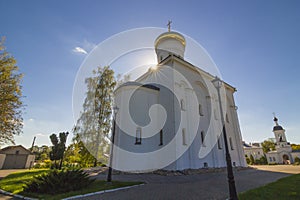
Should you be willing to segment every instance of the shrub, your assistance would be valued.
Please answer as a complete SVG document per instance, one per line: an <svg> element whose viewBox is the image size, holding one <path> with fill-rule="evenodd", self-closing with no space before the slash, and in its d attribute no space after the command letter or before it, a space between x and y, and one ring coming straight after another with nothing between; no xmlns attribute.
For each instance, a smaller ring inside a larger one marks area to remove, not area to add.
<svg viewBox="0 0 300 200"><path fill-rule="evenodd" d="M24 187L24 192L46 194L55 194L68 192L73 191L84 188L85 187L92 183L95 180L89 178L87 173L86 173L79 169L76 169L72 170L52 170L48 173L43 174L39 176L34 177L31 181L26 183Z"/></svg>
<svg viewBox="0 0 300 200"><path fill-rule="evenodd" d="M299 157L295 157L294 161L296 162L294 163L300 163L300 158Z"/></svg>
<svg viewBox="0 0 300 200"><path fill-rule="evenodd" d="M247 157L246 160L246 161L249 166L251 161L249 160L251 159Z"/></svg>

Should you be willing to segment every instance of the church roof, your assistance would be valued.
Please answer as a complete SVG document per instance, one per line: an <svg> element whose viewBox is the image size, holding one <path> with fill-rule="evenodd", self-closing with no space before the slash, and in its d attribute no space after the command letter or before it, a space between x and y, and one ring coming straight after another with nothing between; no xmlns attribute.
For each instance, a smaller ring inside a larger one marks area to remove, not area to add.
<svg viewBox="0 0 300 200"><path fill-rule="evenodd" d="M281 127L278 123L278 118L276 118L275 115L273 121L275 122L275 126L273 127L273 131L282 130L283 130L282 125Z"/></svg>
<svg viewBox="0 0 300 200"><path fill-rule="evenodd" d="M177 32L169 31L171 32L167 32L163 33L157 37L156 41L155 42L155 48L157 48L158 44L164 40L171 38L175 39L179 41L184 47L186 44L186 42L184 36Z"/></svg>
<svg viewBox="0 0 300 200"><path fill-rule="evenodd" d="M160 88L152 84L144 84L134 81L128 81L121 85L117 88L114 90L116 91L120 88L126 86L135 86L142 87L150 89L159 91L160 89Z"/></svg>
<svg viewBox="0 0 300 200"><path fill-rule="evenodd" d="M283 130L282 126L278 125L279 126L274 126L273 129L273 131L282 130Z"/></svg>

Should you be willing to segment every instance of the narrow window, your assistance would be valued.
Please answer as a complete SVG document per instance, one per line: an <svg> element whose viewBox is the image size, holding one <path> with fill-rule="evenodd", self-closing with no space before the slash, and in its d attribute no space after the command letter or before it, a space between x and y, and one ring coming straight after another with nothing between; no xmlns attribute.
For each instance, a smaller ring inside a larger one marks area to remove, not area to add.
<svg viewBox="0 0 300 200"><path fill-rule="evenodd" d="M234 150L232 140L231 136L229 139L229 141L231 150Z"/></svg>
<svg viewBox="0 0 300 200"><path fill-rule="evenodd" d="M186 145L186 131L184 127L182 130L182 144L185 145Z"/></svg>
<svg viewBox="0 0 300 200"><path fill-rule="evenodd" d="M204 164L204 168L208 168L208 163L206 161Z"/></svg>
<svg viewBox="0 0 300 200"><path fill-rule="evenodd" d="M182 98L180 102L181 106L181 110L185 110L185 103L183 99Z"/></svg>
<svg viewBox="0 0 300 200"><path fill-rule="evenodd" d="M218 139L218 149L222 149L222 143L219 137Z"/></svg>
<svg viewBox="0 0 300 200"><path fill-rule="evenodd" d="M135 144L141 144L141 129L139 126L136 130L136 140Z"/></svg>
<svg viewBox="0 0 300 200"><path fill-rule="evenodd" d="M159 143L160 146L163 145L163 130L161 128L160 133L160 145Z"/></svg>
<svg viewBox="0 0 300 200"><path fill-rule="evenodd" d="M272 162L272 157L269 157L270 162Z"/></svg>
<svg viewBox="0 0 300 200"><path fill-rule="evenodd" d="M201 104L199 104L199 114L200 116L204 116L203 109Z"/></svg>
<svg viewBox="0 0 300 200"><path fill-rule="evenodd" d="M260 155L260 152L258 152L258 155Z"/></svg>
<svg viewBox="0 0 300 200"><path fill-rule="evenodd" d="M233 167L236 167L236 162L233 162Z"/></svg>
<svg viewBox="0 0 300 200"><path fill-rule="evenodd" d="M214 110L214 116L215 120L218 120L217 110L215 108Z"/></svg>
<svg viewBox="0 0 300 200"><path fill-rule="evenodd" d="M19 150L18 151L17 149L16 154L19 154Z"/></svg>
<svg viewBox="0 0 300 200"><path fill-rule="evenodd" d="M205 140L205 135L204 131L201 131L201 136L200 134L201 138L202 146L205 147L204 138Z"/></svg>
<svg viewBox="0 0 300 200"><path fill-rule="evenodd" d="M225 118L226 118L226 122L229 123L229 118L227 112Z"/></svg>
<svg viewBox="0 0 300 200"><path fill-rule="evenodd" d="M163 56L160 56L160 61L164 60L163 59Z"/></svg>
<svg viewBox="0 0 300 200"><path fill-rule="evenodd" d="M275 157L273 157L273 161L276 161Z"/></svg>

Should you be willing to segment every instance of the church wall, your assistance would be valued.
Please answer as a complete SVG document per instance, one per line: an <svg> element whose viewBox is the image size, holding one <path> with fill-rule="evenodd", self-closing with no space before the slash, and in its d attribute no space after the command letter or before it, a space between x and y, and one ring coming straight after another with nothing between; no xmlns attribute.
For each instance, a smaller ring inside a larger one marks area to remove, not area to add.
<svg viewBox="0 0 300 200"><path fill-rule="evenodd" d="M183 67L181 63L174 62L173 67L186 77L192 85L194 91L197 95L199 101L205 109L204 115L200 117L200 124L196 139L200 137L201 130L207 130L209 124L211 119L210 117L212 112L211 107L209 103L211 98L205 86L205 80L206 76L201 76L196 72L187 68L188 67ZM227 124L228 129L230 130L228 134L231 138L234 148L231 152L232 156L232 161L238 166L246 166L246 164L242 147L242 142L241 135L239 129L239 125L237 119L236 111L235 110L228 114L230 119L231 119L232 123ZM195 168L199 168L199 166L203 166L203 160L205 160L210 163L210 167L221 167L226 166L225 157L225 151L222 134L220 140L222 143L222 149L219 149L216 144L211 153L204 158L205 159L199 159L196 155L195 158L197 158L192 161L195 162L189 166ZM196 143L190 147L189 151L193 153L198 152L200 147L199 143ZM235 109L231 107L229 107L235 104L231 101L232 102L227 103L229 109ZM229 96L233 98L232 91L228 90ZM210 82L212 80L206 80L206 82ZM180 159L186 159L184 156Z"/></svg>
<svg viewBox="0 0 300 200"><path fill-rule="evenodd" d="M228 120L227 120L225 115L225 118L226 127L230 129L229 133L229 137L233 138L232 141L233 147L233 151L230 147L230 149L234 155L232 157L232 162L236 162L236 165L246 167L247 165L245 158L245 157L241 132L239 122L237 111L237 107L235 104L234 98L233 94L234 94L232 90L227 89L226 91L227 103L227 108L226 112L227 114ZM260 153L262 157L264 155L262 151L262 149ZM229 144L230 146L230 140L229 142L228 140Z"/></svg>
<svg viewBox="0 0 300 200"><path fill-rule="evenodd" d="M225 146L223 141L223 135L220 135L220 146L216 143L217 131L211 131L212 137L207 142L215 142L212 146L210 151L208 144L202 143L201 134L203 130L206 140L209 136L207 131L211 122L216 124L220 124L220 116L215 119L212 107L212 103L217 103L216 97L210 95L205 85L205 80L210 83L211 80L205 76L200 76L199 73L187 68L180 63L172 61L168 64L180 72L188 80L192 87L182 80L174 80L174 88L179 95L179 99L174 98L171 91L166 88L158 86L160 89L159 91L141 87L135 92L128 107L135 106L130 109L134 111L131 116L136 123L141 127L145 126L150 122L148 114L151 105L156 104L163 106L169 115L163 129L163 145L159 145L160 137L159 132L150 138L142 139L141 144L135 144L135 135L136 127L130 131L132 136L128 135L124 131L117 129L115 143L120 145L120 147L131 152L141 153L154 151L167 145L169 141L173 139L176 133L184 128L187 134L185 146L181 137L177 138L173 151L168 156L177 160L164 168L171 170L180 170L190 168L215 167L226 167L225 152ZM234 107L233 90L227 90L227 110L229 122L226 122L227 133L233 146L233 151L230 147L230 141L228 141L229 147L232 159L236 166L246 166L238 120L236 111ZM154 159L142 159L138 160L134 157L128 158L124 158L120 152L114 150L114 164L116 169L123 163L131 163L127 165L134 165L138 168L143 168L154 163L158 163L163 159L165 155L160 155ZM116 91L116 103L120 109L117 116L117 120L121 127L128 117L124 112L126 105L123 100L128 98L134 87L130 86L126 86ZM194 139L192 134L189 130L192 125L198 122L196 118L190 118L188 112L196 112L199 119L199 127ZM201 114L198 109L198 105L191 106L190 98L194 93L202 107ZM200 148L204 148L208 149L208 153L203 157L199 158L199 152ZM181 100L184 100L185 109L181 110ZM180 152L189 146L187 150L182 156ZM218 106L216 112L219 113Z"/></svg>

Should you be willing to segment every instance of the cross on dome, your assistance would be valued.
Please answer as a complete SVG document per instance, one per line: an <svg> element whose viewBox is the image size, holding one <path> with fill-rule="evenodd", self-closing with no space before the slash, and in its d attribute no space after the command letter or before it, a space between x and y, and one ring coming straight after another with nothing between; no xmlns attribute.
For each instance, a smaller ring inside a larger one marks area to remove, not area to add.
<svg viewBox="0 0 300 200"><path fill-rule="evenodd" d="M171 30L171 25L172 21L170 20L168 20L168 25L167 23L168 28L168 32L172 31Z"/></svg>

